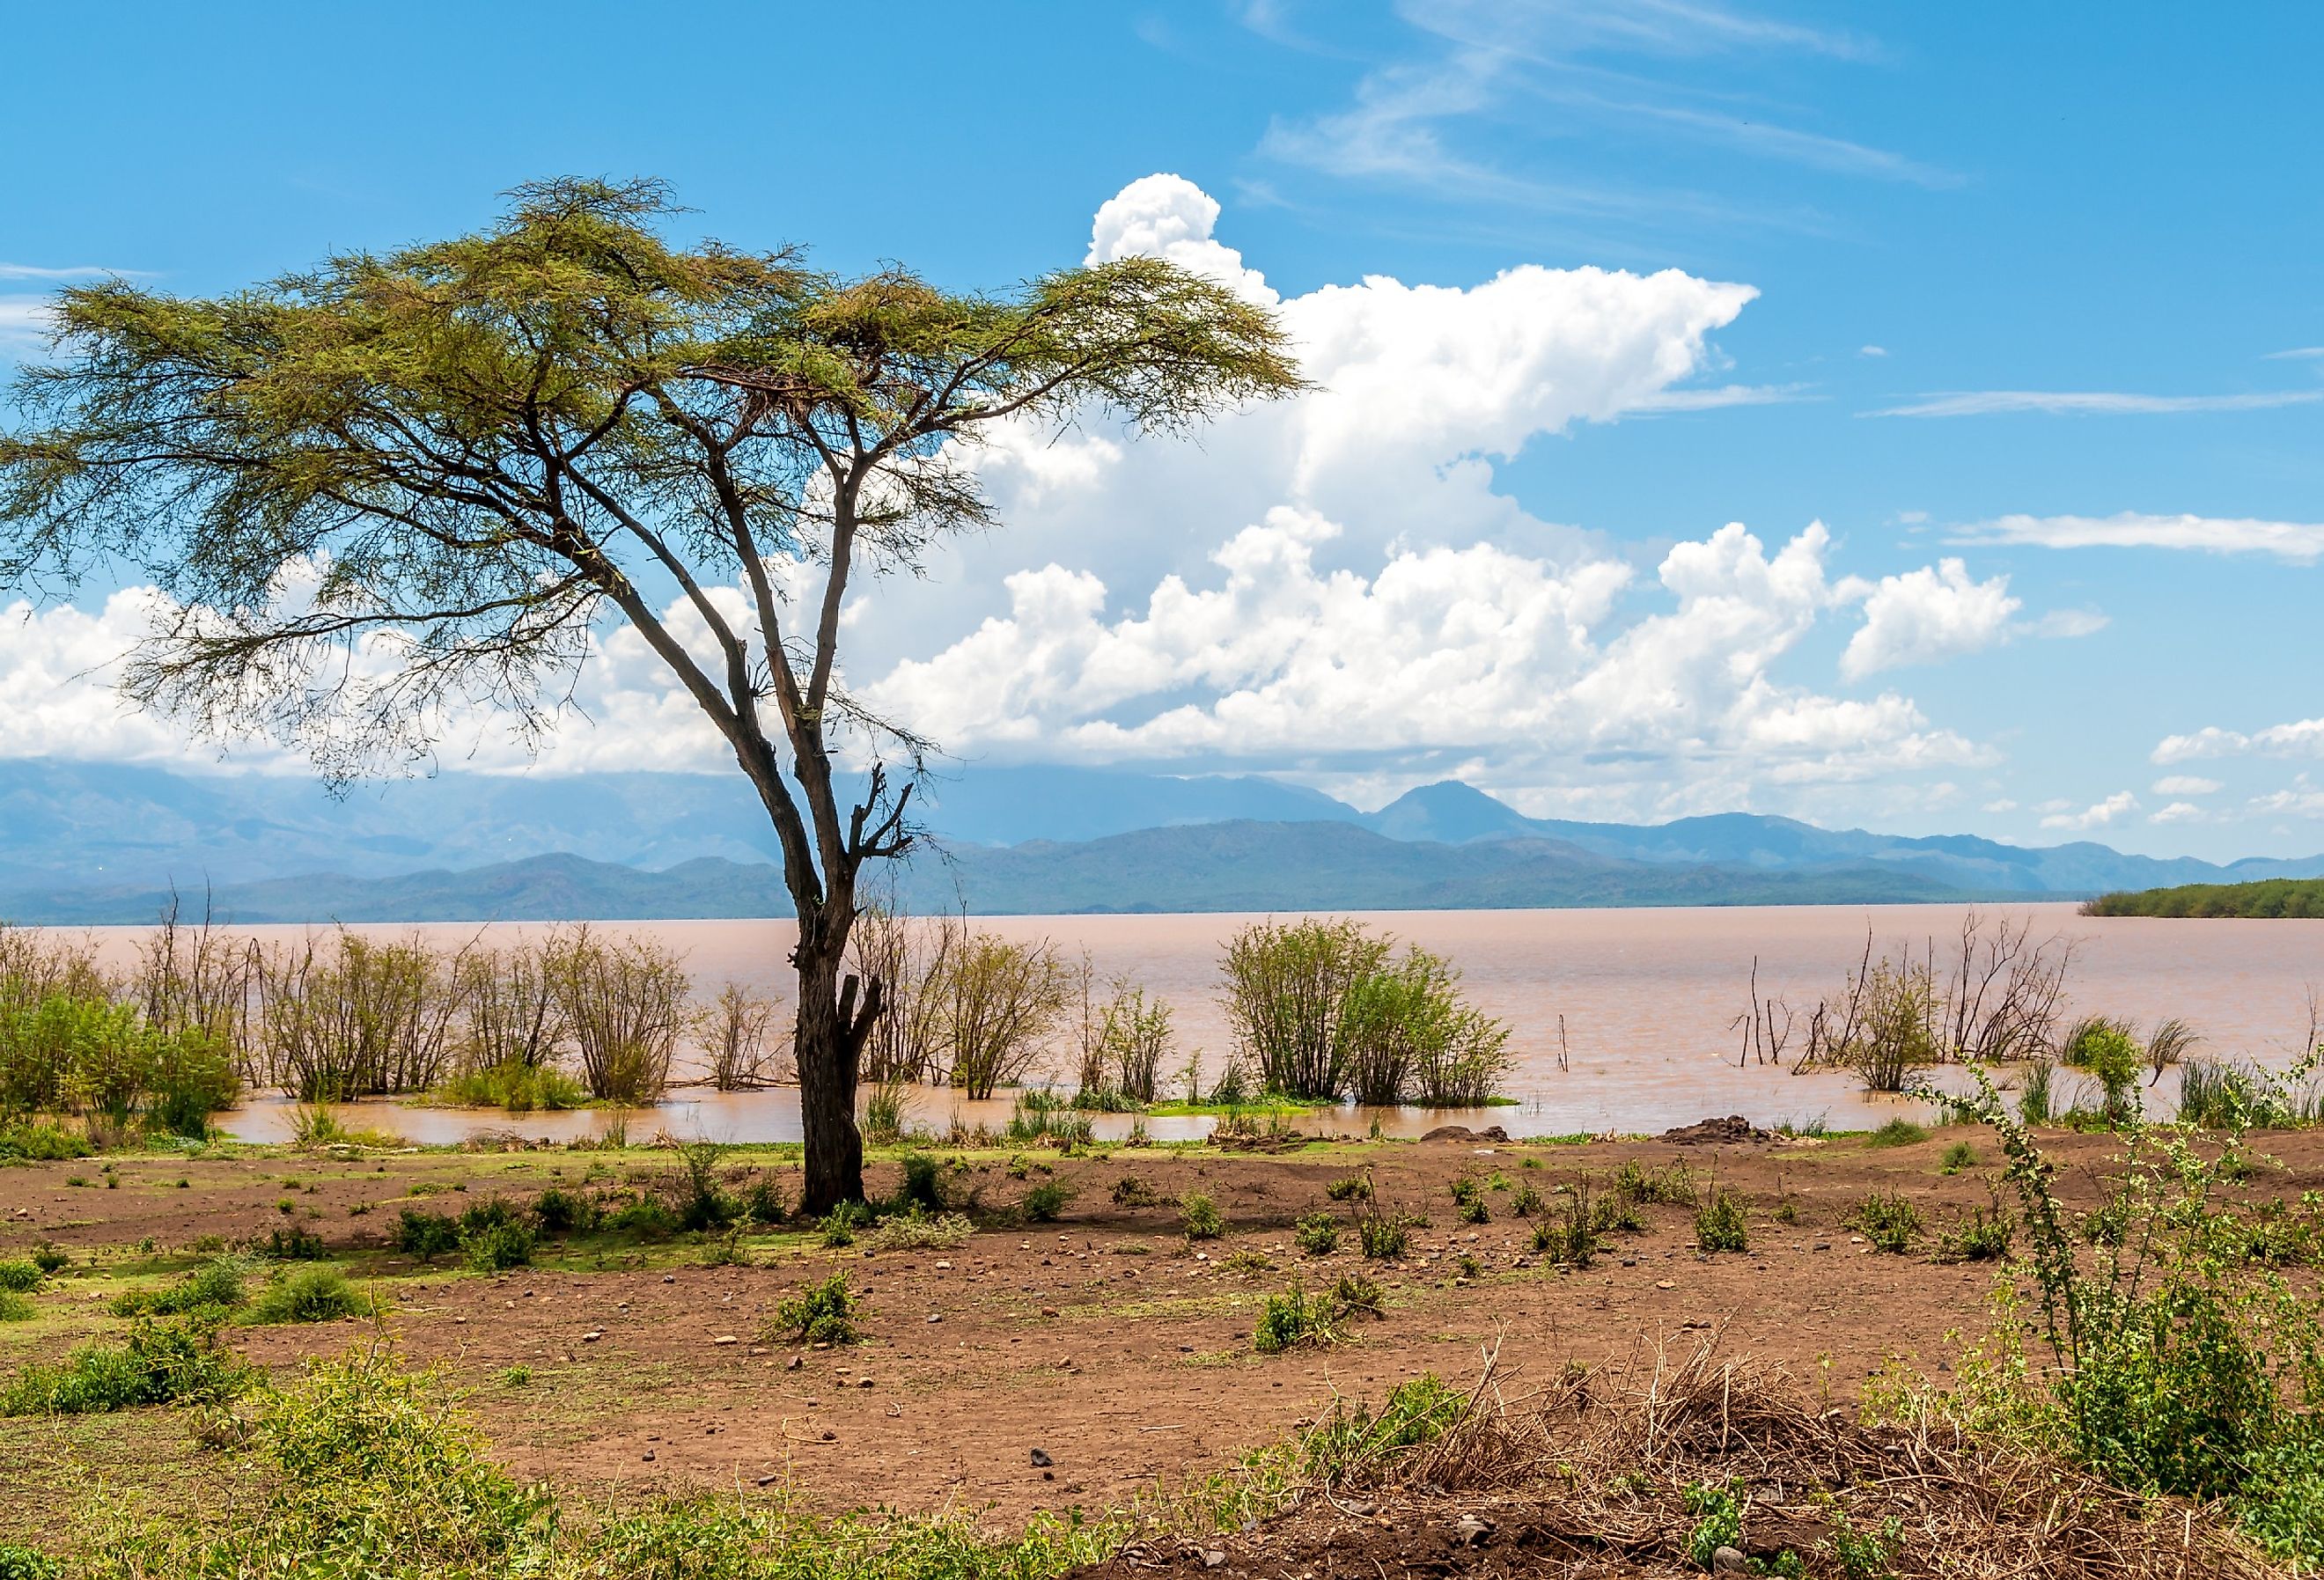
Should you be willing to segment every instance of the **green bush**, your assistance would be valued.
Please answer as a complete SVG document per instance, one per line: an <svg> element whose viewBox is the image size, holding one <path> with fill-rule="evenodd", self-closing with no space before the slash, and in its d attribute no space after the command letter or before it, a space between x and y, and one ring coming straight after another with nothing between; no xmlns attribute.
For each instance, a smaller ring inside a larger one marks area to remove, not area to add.
<svg viewBox="0 0 2324 1580"><path fill-rule="evenodd" d="M854 1344L861 1336L858 1323L861 1301L851 1292L844 1273L835 1272L822 1283L809 1288L799 1296L779 1303L766 1335L772 1339L836 1344Z"/></svg>
<svg viewBox="0 0 2324 1580"><path fill-rule="evenodd" d="M1865 1235L1877 1252L1902 1254L1910 1252L1921 1234L1923 1223L1916 1206L1903 1195L1885 1195L1877 1192L1869 1194L1849 1223Z"/></svg>
<svg viewBox="0 0 2324 1580"><path fill-rule="evenodd" d="M493 1223L472 1231L462 1232L460 1247L471 1269L480 1272L490 1273L530 1265L538 1243L534 1230L518 1222Z"/></svg>
<svg viewBox="0 0 2324 1580"><path fill-rule="evenodd" d="M1070 1200L1073 1192L1063 1182L1051 1178L1029 1186L1019 1202L1019 1211L1026 1222L1038 1224L1056 1221Z"/></svg>
<svg viewBox="0 0 2324 1580"><path fill-rule="evenodd" d="M2009 1215L1997 1206L1990 1213L1985 1208L1973 1208L1967 1217L1939 1234L1938 1259L1949 1261L2003 1261L2010 1254L2015 1228Z"/></svg>
<svg viewBox="0 0 2324 1580"><path fill-rule="evenodd" d="M1365 1259L1376 1261L1394 1261L1401 1259L1408 1250L1408 1232L1402 1220L1377 1210L1370 1210L1360 1214L1357 1220L1360 1243Z"/></svg>
<svg viewBox="0 0 2324 1580"><path fill-rule="evenodd" d="M1483 1188L1476 1179L1464 1178L1454 1182L1451 1188L1458 1219L1464 1224L1482 1224L1490 1221L1489 1206Z"/></svg>
<svg viewBox="0 0 2324 1580"><path fill-rule="evenodd" d="M0 1290L22 1294L32 1292L42 1282L45 1275L41 1268L29 1260L0 1261Z"/></svg>
<svg viewBox="0 0 2324 1580"><path fill-rule="evenodd" d="M0 1580L62 1580L64 1570L60 1561L35 1549L0 1539Z"/></svg>
<svg viewBox="0 0 2324 1580"><path fill-rule="evenodd" d="M1325 1256L1336 1252L1339 1237L1339 1224L1329 1214L1318 1212L1298 1219L1295 1231L1296 1242L1302 1251L1310 1256Z"/></svg>
<svg viewBox="0 0 2324 1580"><path fill-rule="evenodd" d="M1369 1201L1373 1198L1373 1185L1369 1172L1346 1177L1329 1182L1326 1187L1326 1194L1329 1199L1335 1202Z"/></svg>
<svg viewBox="0 0 2324 1580"><path fill-rule="evenodd" d="M36 1315L36 1307L31 1298L23 1294L7 1290L0 1290L0 1324L29 1320Z"/></svg>
<svg viewBox="0 0 2324 1580"><path fill-rule="evenodd" d="M873 1223L873 1215L864 1204L844 1200L836 1205L819 1224L822 1243L828 1248L843 1248L853 1244L857 1232Z"/></svg>
<svg viewBox="0 0 2324 1580"><path fill-rule="evenodd" d="M1218 1239L1225 1233L1225 1222L1213 1199L1205 1193L1191 1192L1181 1197L1180 1206L1184 1231L1189 1241Z"/></svg>
<svg viewBox="0 0 2324 1580"><path fill-rule="evenodd" d="M1585 1268L1591 1265L1599 1248L1600 1208L1608 1205L1605 1200L1593 1205L1587 1181L1579 1178L1559 1200L1560 1208L1548 1213L1536 1224L1531 1243L1535 1252L1553 1265ZM1619 1205L1620 1197L1609 1199Z"/></svg>
<svg viewBox="0 0 2324 1580"><path fill-rule="evenodd" d="M257 1325L318 1323L377 1314L374 1298L352 1286L340 1268L326 1264L309 1264L292 1270L261 1291L249 1306L244 1320Z"/></svg>
<svg viewBox="0 0 2324 1580"><path fill-rule="evenodd" d="M198 1316L173 1318L141 1317L134 1321L124 1344L90 1344L75 1350L61 1364L29 1366L0 1388L0 1416L101 1413L136 1407L223 1398L239 1390L248 1381L248 1369L217 1342L216 1320Z"/></svg>
<svg viewBox="0 0 2324 1580"><path fill-rule="evenodd" d="M172 1316L208 1310L223 1315L240 1308L246 1299L244 1266L230 1258L217 1258L192 1270L172 1283L157 1289L124 1292L109 1304L114 1314L122 1316Z"/></svg>
<svg viewBox="0 0 2324 1580"><path fill-rule="evenodd" d="M1260 1354L1278 1354L1303 1344L1319 1345L1333 1343L1341 1335L1339 1309L1327 1295L1310 1298L1304 1289L1296 1289L1265 1298L1254 1334L1253 1347Z"/></svg>
<svg viewBox="0 0 2324 1580"><path fill-rule="evenodd" d="M1697 1247L1704 1252L1738 1252L1748 1251L1748 1228L1744 1206L1738 1196L1725 1190L1714 1190L1710 1200L1698 1211L1694 1224Z"/></svg>
<svg viewBox="0 0 2324 1580"><path fill-rule="evenodd" d="M596 1202L586 1194L552 1187L543 1192L534 1204L532 1216L543 1234L560 1235L590 1232L599 1225L603 1214Z"/></svg>
<svg viewBox="0 0 2324 1580"><path fill-rule="evenodd" d="M609 1231L650 1240L664 1239L677 1231L676 1218L668 1206L654 1196L639 1196L613 1208L603 1217L604 1227Z"/></svg>
<svg viewBox="0 0 2324 1580"><path fill-rule="evenodd" d="M401 1209L395 1242L398 1251L428 1261L457 1250L461 1237L459 1223L448 1215L414 1208Z"/></svg>
<svg viewBox="0 0 2324 1580"><path fill-rule="evenodd" d="M0 1160L30 1162L70 1160L91 1156L91 1147L86 1138L54 1123L23 1120L10 1125L0 1125Z"/></svg>
<svg viewBox="0 0 2324 1580"><path fill-rule="evenodd" d="M1698 1206L1699 1191L1692 1175L1683 1163L1674 1162L1654 1170L1646 1169L1635 1158L1624 1160L1611 1181L1611 1196L1627 1204L1678 1206L1692 1209Z"/></svg>
<svg viewBox="0 0 2324 1580"><path fill-rule="evenodd" d="M1683 1504L1688 1513L1699 1519L1688 1538L1685 1549L1690 1559L1703 1571L1712 1570L1715 1554L1721 1548L1738 1548L1742 1538L1743 1517L1748 1502L1738 1483L1698 1483L1684 1489Z"/></svg>
<svg viewBox="0 0 2324 1580"><path fill-rule="evenodd" d="M1955 1142L1948 1148L1941 1160L1940 1169L1945 1176L1956 1176L1967 1169L1976 1167L1979 1161L1976 1148L1966 1141Z"/></svg>
<svg viewBox="0 0 2324 1580"><path fill-rule="evenodd" d="M252 1248L256 1254L276 1261L319 1261L327 1255L326 1246L318 1234L296 1226L272 1228L263 1242L254 1242Z"/></svg>
<svg viewBox="0 0 2324 1580"><path fill-rule="evenodd" d="M34 1247L30 1259L37 1270L45 1274L53 1274L62 1270L69 1264L69 1254L51 1244L43 1243Z"/></svg>
<svg viewBox="0 0 2324 1580"><path fill-rule="evenodd" d="M512 1059L497 1065L457 1073L438 1086L431 1095L434 1101L446 1106L501 1108L512 1113L568 1110L586 1106L591 1099L585 1084L556 1067Z"/></svg>

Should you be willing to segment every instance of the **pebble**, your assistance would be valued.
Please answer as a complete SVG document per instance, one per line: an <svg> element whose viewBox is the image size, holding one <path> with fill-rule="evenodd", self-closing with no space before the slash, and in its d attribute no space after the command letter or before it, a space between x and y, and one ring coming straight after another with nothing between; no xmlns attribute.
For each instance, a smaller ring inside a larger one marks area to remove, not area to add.
<svg viewBox="0 0 2324 1580"><path fill-rule="evenodd" d="M803 1364L803 1356L795 1353L788 1360L785 1366L786 1371L796 1371L800 1370Z"/></svg>
<svg viewBox="0 0 2324 1580"><path fill-rule="evenodd" d="M1227 1555L1222 1549L1205 1549L1202 1555L1202 1561L1205 1568L1220 1568L1227 1563Z"/></svg>
<svg viewBox="0 0 2324 1580"><path fill-rule="evenodd" d="M1659 1289L1668 1290L1675 1288L1674 1280L1665 1280L1657 1281L1655 1287Z"/></svg>
<svg viewBox="0 0 2324 1580"><path fill-rule="evenodd" d="M642 1455L643 1461L650 1463L655 1461L657 1456L654 1450L646 1450Z"/></svg>
<svg viewBox="0 0 2324 1580"><path fill-rule="evenodd" d="M722 1335L714 1338L713 1344L718 1346L729 1346L736 1344L740 1342L736 1335Z"/></svg>
<svg viewBox="0 0 2324 1580"><path fill-rule="evenodd" d="M675 1283L675 1276L666 1274L661 1281L667 1285Z"/></svg>
<svg viewBox="0 0 2324 1580"><path fill-rule="evenodd" d="M940 1323L943 1319L940 1314L931 1312L926 1319L928 1324L933 1325Z"/></svg>
<svg viewBox="0 0 2324 1580"><path fill-rule="evenodd" d="M1030 1465L1036 1468L1046 1468L1054 1465L1053 1458L1044 1450L1037 1446L1030 1450Z"/></svg>
<svg viewBox="0 0 2324 1580"><path fill-rule="evenodd" d="M1713 1573L1748 1574L1748 1561L1741 1551L1732 1547L1721 1546L1714 1552L1711 1566Z"/></svg>
<svg viewBox="0 0 2324 1580"><path fill-rule="evenodd" d="M600 1330L592 1330L581 1335L582 1342L586 1344L593 1344L597 1342L604 1336Z"/></svg>

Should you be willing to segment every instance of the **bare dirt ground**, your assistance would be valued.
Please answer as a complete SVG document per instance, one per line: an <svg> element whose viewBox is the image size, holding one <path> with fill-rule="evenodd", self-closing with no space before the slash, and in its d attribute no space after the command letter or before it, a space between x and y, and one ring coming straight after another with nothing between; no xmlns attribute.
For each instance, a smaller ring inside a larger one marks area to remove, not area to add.
<svg viewBox="0 0 2324 1580"><path fill-rule="evenodd" d="M189 1266L198 1247L299 1224L389 1302L382 1322L228 1329L234 1344L272 1372L383 1337L460 1389L498 1455L518 1472L595 1493L781 1485L818 1506L973 1510L1010 1525L1037 1511L1121 1507L1160 1484L1222 1470L1345 1399L1371 1398L1423 1372L1465 1382L1497 1345L1504 1374L1541 1380L1721 1334L1723 1349L1782 1365L1803 1389L1845 1402L1891 1357L1941 1377L1957 1332L1981 1330L1992 1270L1931 1257L1936 1231L1990 1200L2000 1161L1989 1136L1959 1129L1877 1150L1855 1139L1729 1144L1333 1143L1283 1156L1120 1150L1098 1157L1021 1154L971 1154L953 1179L981 1228L951 1251L828 1250L803 1229L745 1234L749 1265L706 1265L706 1243L545 1242L539 1266L493 1277L410 1261L391 1250L399 1207L449 1208L493 1194L527 1204L545 1187L652 1186L676 1169L669 1151L122 1157L106 1176L97 1161L0 1169L0 1259L49 1242L72 1253L73 1269L41 1296L38 1320L0 1326L0 1370L120 1328L103 1306L115 1292ZM0 1501L36 1533L98 1484L187 1496L205 1474L178 1418L152 1410L122 1417L0 1421ZM1519 1188L1600 1182L1630 1158L1652 1168L1676 1161L1747 1200L1750 1251L1701 1256L1687 1209L1648 1206L1646 1232L1618 1236L1588 1270L1545 1266L1511 1204ZM1387 1311L1333 1346L1255 1354L1252 1327L1264 1296L1364 1269L1382 1284ZM1302 1255L1291 1225L1317 1210L1349 1218L1326 1187L1367 1169L1384 1210L1426 1217L1401 1261L1365 1264L1351 1230L1330 1256ZM837 1270L869 1298L865 1343L819 1350L765 1336L775 1305ZM1931 1229L1920 1254L1877 1254L1848 1224L1872 1190L1912 1198ZM2266 1137L2284 1168L2258 1174L2253 1191L2287 1196L2324 1184L2324 1134ZM2057 1136L2061 1196L2091 1199L2116 1138ZM1010 1209L1047 1168L1072 1194L1059 1223L1014 1224ZM1188 1243L1176 1202L1189 1190L1212 1194L1230 1223L1223 1240ZM733 1184L770 1173L797 1197L795 1156L735 1152L725 1165ZM1486 1182L1489 1223L1457 1223L1451 1187L1464 1176ZM1940 1158L1965 1139L1979 1161L1947 1175ZM1115 1206L1126 1177L1163 1205ZM896 1180L891 1160L873 1167L875 1191Z"/></svg>

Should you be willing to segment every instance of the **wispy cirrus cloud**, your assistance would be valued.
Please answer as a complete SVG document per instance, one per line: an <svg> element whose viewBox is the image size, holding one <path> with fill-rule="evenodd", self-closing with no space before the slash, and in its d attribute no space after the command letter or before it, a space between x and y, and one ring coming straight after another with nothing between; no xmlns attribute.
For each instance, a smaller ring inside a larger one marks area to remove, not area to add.
<svg viewBox="0 0 2324 1580"><path fill-rule="evenodd" d="M2324 346L2295 347L2267 354L2263 360L2310 360L2324 359Z"/></svg>
<svg viewBox="0 0 2324 1580"><path fill-rule="evenodd" d="M2209 725L2190 733L2165 736L2149 755L2158 766L2193 761L2246 755L2282 757L2324 756L2324 717L2287 722L2247 733Z"/></svg>
<svg viewBox="0 0 2324 1580"><path fill-rule="evenodd" d="M18 263L0 261L0 280L47 281L62 282L78 280L114 277L131 278L139 277L143 272L94 265L73 265L56 267Z"/></svg>
<svg viewBox="0 0 2324 1580"><path fill-rule="evenodd" d="M2244 518L2213 518L2190 514L2161 515L2125 512L2109 517L2010 515L1955 530L1948 541L1960 545L2013 544L2063 550L2081 548L2152 548L2223 554L2266 554L2292 563L2313 564L2324 556L2324 523L2291 522Z"/></svg>
<svg viewBox="0 0 2324 1580"><path fill-rule="evenodd" d="M1950 418L2013 413L2062 415L2163 414L2250 411L2310 403L2324 399L2324 391L2256 392L2200 395L2160 395L2131 393L1995 390L1991 391L1935 392L1912 398L1900 404L1863 413L1871 417Z"/></svg>

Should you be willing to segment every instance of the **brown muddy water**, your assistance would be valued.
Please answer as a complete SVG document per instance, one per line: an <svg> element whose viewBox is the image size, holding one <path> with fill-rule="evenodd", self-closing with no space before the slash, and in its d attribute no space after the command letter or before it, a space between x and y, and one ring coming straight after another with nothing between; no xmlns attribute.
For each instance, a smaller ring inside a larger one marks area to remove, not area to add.
<svg viewBox="0 0 2324 1580"><path fill-rule="evenodd" d="M1741 1113L1760 1123L1826 1118L1832 1129L1864 1129L1899 1111L1898 1100L1868 1098L1843 1074L1742 1065L1732 1023L1746 1006L1755 957L1763 993L1783 993L1803 1012L1858 961L1869 926L1878 950L1920 952L1959 934L1961 907L1709 908L1364 913L1363 920L1453 959L1475 1003L1513 1026L1510 1106L1465 1112L1333 1109L1296 1121L1323 1132L1414 1134L1441 1123L1499 1123L1514 1134L1650 1132L1715 1114ZM2324 920L2174 920L2078 917L2069 904L1980 908L2076 940L2070 1008L2152 1021L2176 1014L2203 1033L2202 1053L2281 1063L2292 1057L2308 1023L2307 988L2324 982ZM1125 973L1172 1003L1182 1061L1194 1049L1214 1067L1232 1041L1217 1003L1217 961L1223 941L1254 916L1204 914L996 918L974 925L1012 938L1052 939L1070 956L1086 948L1101 978ZM346 1105L346 1118L425 1143L449 1142L486 1128L550 1140L578 1139L625 1122L632 1139L798 1140L797 1095L784 1089L742 1095L681 1088L655 1109L522 1114L376 1103ZM672 921L602 925L658 939L681 954L704 999L729 980L782 995L791 925L774 921ZM970 1104L945 1089L915 1092L912 1122L1005 1124L1010 1103ZM363 926L364 933L424 936L443 946L540 931L525 924ZM288 1132L289 1105L260 1095L224 1118L228 1132L248 1140L279 1140ZM1157 1141L1202 1135L1209 1118L1148 1119ZM108 952L127 952L135 929L95 929ZM1100 1136L1124 1134L1127 1117L1099 1117ZM298 937L301 928L258 928L259 937ZM2172 1082L2167 1076L2153 1104L2168 1109ZM1062 1044L1047 1074L1063 1073Z"/></svg>

